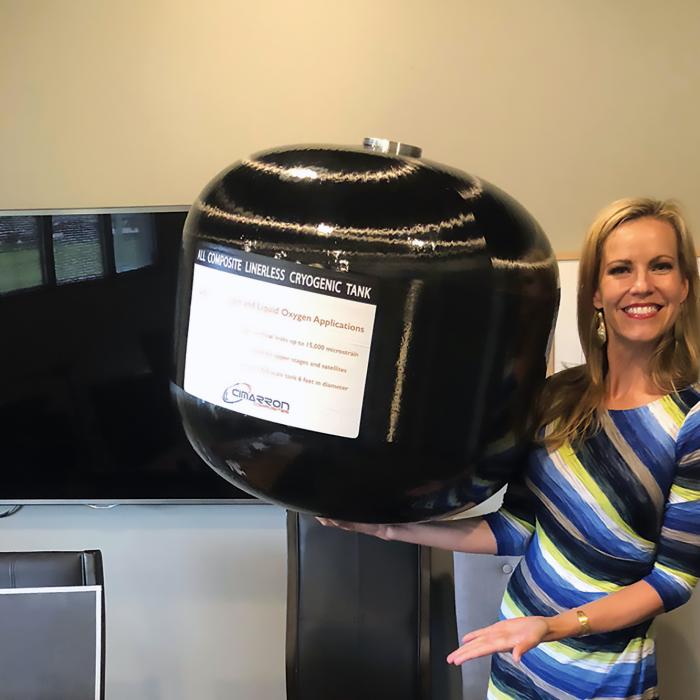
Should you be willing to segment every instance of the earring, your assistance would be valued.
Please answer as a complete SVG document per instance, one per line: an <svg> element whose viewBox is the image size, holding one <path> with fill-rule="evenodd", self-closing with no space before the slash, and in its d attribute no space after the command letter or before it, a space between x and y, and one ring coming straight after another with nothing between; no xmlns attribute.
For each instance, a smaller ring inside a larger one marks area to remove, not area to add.
<svg viewBox="0 0 700 700"><path fill-rule="evenodd" d="M607 341L607 331L602 309L598 309L596 313L596 336L599 346L604 346Z"/></svg>

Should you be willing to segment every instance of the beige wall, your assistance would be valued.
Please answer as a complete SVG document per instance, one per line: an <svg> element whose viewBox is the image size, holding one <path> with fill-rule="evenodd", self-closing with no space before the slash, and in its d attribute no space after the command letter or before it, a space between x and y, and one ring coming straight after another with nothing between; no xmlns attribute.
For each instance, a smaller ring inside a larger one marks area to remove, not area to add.
<svg viewBox="0 0 700 700"><path fill-rule="evenodd" d="M239 158L268 146L304 142L358 143L365 135L381 135L422 145L426 157L452 164L491 180L518 198L542 223L558 251L576 250L583 231L596 210L613 198L637 193L677 197L685 204L692 220L700 226L698 111L700 107L700 4L692 0L590 0L583 2L556 0L473 2L466 0L277 0L118 0L0 0L0 209L189 204L217 171Z"/></svg>

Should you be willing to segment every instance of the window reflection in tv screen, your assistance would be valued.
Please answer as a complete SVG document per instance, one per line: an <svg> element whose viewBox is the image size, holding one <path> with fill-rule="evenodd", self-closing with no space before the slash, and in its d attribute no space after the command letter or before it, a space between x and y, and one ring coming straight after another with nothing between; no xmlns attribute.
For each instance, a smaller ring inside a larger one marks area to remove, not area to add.
<svg viewBox="0 0 700 700"><path fill-rule="evenodd" d="M137 211L106 212L0 216L0 439L0 503L53 502L112 503L147 502L221 502L254 499L215 474L195 453L185 436L171 397L174 310L180 242L186 211Z"/></svg>

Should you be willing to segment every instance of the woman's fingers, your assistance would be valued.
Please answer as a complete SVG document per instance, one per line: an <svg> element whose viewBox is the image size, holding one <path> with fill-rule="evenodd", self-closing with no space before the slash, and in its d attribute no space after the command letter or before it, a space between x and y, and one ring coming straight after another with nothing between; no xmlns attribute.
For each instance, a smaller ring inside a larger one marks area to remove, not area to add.
<svg viewBox="0 0 700 700"><path fill-rule="evenodd" d="M471 641L484 634L489 627L485 628L481 628L464 635L462 638L462 642L465 643Z"/></svg>
<svg viewBox="0 0 700 700"><path fill-rule="evenodd" d="M315 517L319 523L325 526L335 527L346 531L353 532L381 537L387 526L382 524L362 523L353 522L322 517Z"/></svg>
<svg viewBox="0 0 700 700"><path fill-rule="evenodd" d="M494 639L478 639L466 644L452 652L447 658L447 662L452 664L459 665L466 661L488 655L500 651L510 651L510 646L502 640Z"/></svg>
<svg viewBox="0 0 700 700"><path fill-rule="evenodd" d="M511 652L515 661L519 662L523 654L539 644L546 636L548 628L545 618L534 616L502 621L488 627L470 632L462 638L463 644L446 658L449 663L460 664L465 661L498 652Z"/></svg>
<svg viewBox="0 0 700 700"><path fill-rule="evenodd" d="M524 648L523 645L518 645L513 649L512 654L513 658L516 663L520 663L522 656L525 652L529 650L528 648Z"/></svg>
<svg viewBox="0 0 700 700"><path fill-rule="evenodd" d="M491 653L503 640L495 635L491 626L473 631L463 637L463 644L457 649L450 654L447 658L448 663L455 663L459 664L466 660Z"/></svg>
<svg viewBox="0 0 700 700"><path fill-rule="evenodd" d="M448 663L460 665L466 661L471 660L499 652L509 652L514 648L512 644L505 643L498 640L479 640L463 646L451 653L447 658Z"/></svg>
<svg viewBox="0 0 700 700"><path fill-rule="evenodd" d="M344 521L327 518L320 517L316 517L317 521L321 524L325 526L329 526L348 530L352 530L354 524Z"/></svg>

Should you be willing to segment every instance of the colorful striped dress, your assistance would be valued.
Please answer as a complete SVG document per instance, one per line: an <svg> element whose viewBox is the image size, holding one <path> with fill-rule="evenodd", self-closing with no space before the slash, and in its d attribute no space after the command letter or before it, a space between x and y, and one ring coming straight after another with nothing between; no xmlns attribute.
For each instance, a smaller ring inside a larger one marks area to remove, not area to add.
<svg viewBox="0 0 700 700"><path fill-rule="evenodd" d="M642 579L656 589L667 611L687 602L700 572L700 390L697 385L638 408L605 412L602 429L573 448L569 443L549 453L543 448L532 452L523 482L510 484L502 509L486 517L498 543L499 555L525 554L507 586L500 612L501 619L532 615L550 616L583 605ZM488 699L633 699L650 700L658 698L654 641L648 621L626 629L542 644L525 654L518 665L509 653L493 655Z"/></svg>

